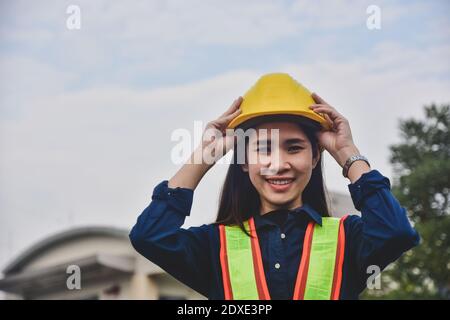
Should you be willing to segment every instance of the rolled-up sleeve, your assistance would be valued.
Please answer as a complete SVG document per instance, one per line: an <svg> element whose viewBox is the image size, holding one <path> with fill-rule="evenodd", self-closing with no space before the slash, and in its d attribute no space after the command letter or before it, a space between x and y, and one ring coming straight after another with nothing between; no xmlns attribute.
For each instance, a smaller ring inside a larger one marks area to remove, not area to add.
<svg viewBox="0 0 450 320"><path fill-rule="evenodd" d="M194 191L187 188L168 188L168 181L164 180L154 188L151 203L139 216L129 235L133 247L141 254L180 281L207 297L207 282L209 270L209 254L207 236L207 225L185 229L181 228L186 217L190 215Z"/></svg>
<svg viewBox="0 0 450 320"><path fill-rule="evenodd" d="M364 174L356 181L348 186L355 208L361 212L361 217L353 216L345 222L346 232L353 262L360 277L361 286L365 288L365 283L368 276L367 268L372 265L378 266L382 270L390 263L396 260L406 251L419 244L420 240L419 235L408 220L406 208L402 207L391 191L390 180L375 169Z"/></svg>

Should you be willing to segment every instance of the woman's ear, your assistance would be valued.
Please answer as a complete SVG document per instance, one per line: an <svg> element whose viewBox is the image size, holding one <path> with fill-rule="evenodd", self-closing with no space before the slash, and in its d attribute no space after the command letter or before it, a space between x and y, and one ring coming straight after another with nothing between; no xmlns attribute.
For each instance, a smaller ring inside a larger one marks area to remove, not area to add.
<svg viewBox="0 0 450 320"><path fill-rule="evenodd" d="M244 172L248 172L248 165L246 162L245 164L241 164L241 168L243 171Z"/></svg>

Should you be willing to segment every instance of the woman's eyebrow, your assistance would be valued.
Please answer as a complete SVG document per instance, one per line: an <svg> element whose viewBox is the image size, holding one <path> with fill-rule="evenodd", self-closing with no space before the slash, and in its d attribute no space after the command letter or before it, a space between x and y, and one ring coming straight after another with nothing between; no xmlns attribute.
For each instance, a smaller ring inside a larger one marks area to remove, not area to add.
<svg viewBox="0 0 450 320"><path fill-rule="evenodd" d="M285 144L305 143L307 142L306 140L299 138L291 138L284 141ZM271 139L259 139L255 141L254 140L253 145L262 145L271 144Z"/></svg>
<svg viewBox="0 0 450 320"><path fill-rule="evenodd" d="M287 144L302 143L306 143L306 140L299 138L293 138L285 140L286 145Z"/></svg>
<svg viewBox="0 0 450 320"><path fill-rule="evenodd" d="M262 145L271 144L271 139L257 139L259 140L255 140L253 143L253 145Z"/></svg>

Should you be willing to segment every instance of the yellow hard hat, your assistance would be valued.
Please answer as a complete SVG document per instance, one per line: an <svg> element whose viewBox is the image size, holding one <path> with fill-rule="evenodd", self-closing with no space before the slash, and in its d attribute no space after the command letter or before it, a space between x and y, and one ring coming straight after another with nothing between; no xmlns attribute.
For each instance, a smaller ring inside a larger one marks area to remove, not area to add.
<svg viewBox="0 0 450 320"><path fill-rule="evenodd" d="M243 96L243 100L240 106L241 113L229 123L228 128L235 128L248 120L267 115L291 115L302 116L313 120L319 123L323 128L328 129L330 128L329 124L325 118L308 108L315 103L311 95L311 92L286 73L271 73L262 76Z"/></svg>

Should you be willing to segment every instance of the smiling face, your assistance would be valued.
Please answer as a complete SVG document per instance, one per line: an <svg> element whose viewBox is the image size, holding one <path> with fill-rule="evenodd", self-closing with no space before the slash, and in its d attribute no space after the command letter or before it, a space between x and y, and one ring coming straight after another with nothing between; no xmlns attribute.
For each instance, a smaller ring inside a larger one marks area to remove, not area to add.
<svg viewBox="0 0 450 320"><path fill-rule="evenodd" d="M312 146L307 136L298 124L290 122L267 122L257 126L255 134L250 136L247 148L247 163L242 165L242 169L247 172L254 187L258 191L261 203L261 214L274 210L283 208L292 209L302 205L301 196L311 177L312 171L315 167L320 159L320 154L314 160ZM278 139L276 139L276 133L275 129L278 129Z"/></svg>

